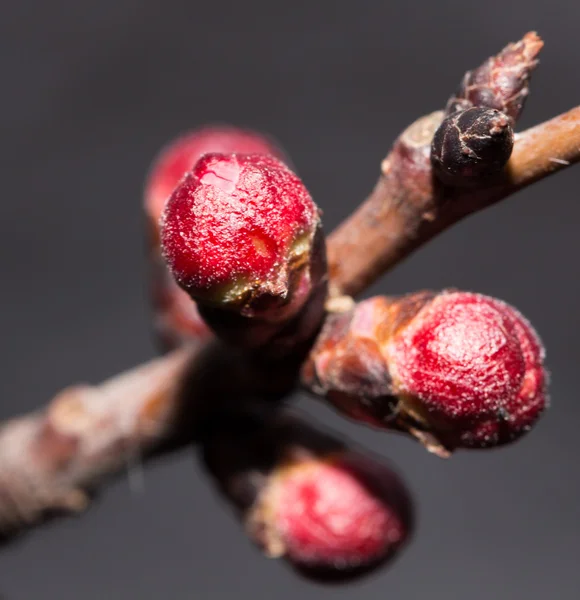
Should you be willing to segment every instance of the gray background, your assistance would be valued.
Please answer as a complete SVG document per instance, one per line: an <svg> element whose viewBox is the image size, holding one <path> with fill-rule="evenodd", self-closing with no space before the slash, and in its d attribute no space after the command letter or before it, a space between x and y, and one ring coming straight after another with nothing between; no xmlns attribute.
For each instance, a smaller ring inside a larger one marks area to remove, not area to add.
<svg viewBox="0 0 580 600"><path fill-rule="evenodd" d="M0 232L1 418L36 408L69 382L99 380L154 355L144 298L140 198L144 172L158 147L181 130L218 119L269 131L282 141L324 213L327 230L333 228L366 194L377 177L378 164L398 132L416 117L441 106L466 70L530 29L539 29L547 44L522 126L529 125L580 103L579 3L566 0L502 2L272 1L22 1L4 2L0 9L0 170L2 190ZM331 411L308 400L301 404L316 417L394 460L417 496L419 526L413 543L389 569L346 588L327 588L301 581L283 564L263 559L244 538L230 513L220 504L188 452L146 471L144 493L133 492L124 477L88 515L35 533L0 556L0 593L10 600L294 598L439 598L447 600L577 598L580 593L580 483L577 455L580 283L577 273L580 170L574 168L460 224L400 266L372 290L395 293L450 285L498 296L518 306L538 326L548 349L553 407L531 436L503 452L459 453L449 462L436 459L408 440L373 432L339 420Z"/></svg>

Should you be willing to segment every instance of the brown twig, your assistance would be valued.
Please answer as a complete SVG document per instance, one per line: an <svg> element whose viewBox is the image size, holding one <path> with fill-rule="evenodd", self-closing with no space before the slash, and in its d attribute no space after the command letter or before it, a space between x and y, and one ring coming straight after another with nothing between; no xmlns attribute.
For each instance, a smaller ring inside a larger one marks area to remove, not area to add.
<svg viewBox="0 0 580 600"><path fill-rule="evenodd" d="M382 274L439 233L465 217L494 204L523 188L580 160L580 106L519 134L504 176L498 181L476 191L440 186L432 176L429 155L431 139L443 116L441 112L433 113L415 122L399 138L390 154L382 163L382 173L372 193L358 209L330 235L327 245L329 267L333 295L357 295L370 285Z"/></svg>
<svg viewBox="0 0 580 600"><path fill-rule="evenodd" d="M80 513L88 507L91 495L105 478L128 467L131 462L151 454L175 429L175 418L181 411L181 390L188 365L200 348L191 348L173 353L135 368L113 378L96 387L78 386L65 389L56 396L44 410L6 422L0 430L0 538L5 538L57 515Z"/></svg>
<svg viewBox="0 0 580 600"><path fill-rule="evenodd" d="M92 494L110 478L139 461L158 457L196 441L216 414L221 414L230 404L235 406L282 397L293 387L299 363L289 359L273 365L225 346L217 340L205 338L120 374L95 387L81 385L68 388L57 394L44 410L8 421L0 427L0 545L20 533L55 517L83 512L89 505Z"/></svg>

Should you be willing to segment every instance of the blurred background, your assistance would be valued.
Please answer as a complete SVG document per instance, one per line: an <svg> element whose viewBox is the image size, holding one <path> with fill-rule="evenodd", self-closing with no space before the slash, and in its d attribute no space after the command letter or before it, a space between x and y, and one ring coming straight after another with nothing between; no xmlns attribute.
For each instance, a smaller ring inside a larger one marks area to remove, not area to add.
<svg viewBox="0 0 580 600"><path fill-rule="evenodd" d="M283 143L324 214L329 231L365 197L378 175L379 164L396 135L415 118L442 106L465 72L533 28L547 41L521 127L555 116L580 102L578 30L580 4L568 0L465 3L461 0L430 2L360 0L312 2L129 0L22 0L3 4L0 19L0 174L3 190L0 221L1 337L0 419L42 406L60 388L77 381L95 382L154 356L144 284L143 238L140 199L146 168L161 145L180 132L206 122L230 122L270 132ZM409 440L371 431L339 419L328 409L302 397L300 405L320 421L389 458L404 475L416 497L419 522L414 541L390 567L351 586L330 588L302 581L282 563L264 559L249 543L201 474L193 453L186 452L145 471L143 492L135 491L123 476L88 514L35 532L0 555L0 594L4 600L190 599L273 598L280 600L336 598L446 599L451 600L578 598L580 594L580 481L577 455L578 379L580 356L580 280L577 274L580 170L577 166L467 220L421 250L368 292L394 293L453 286L498 296L518 307L535 324L547 345L553 407L530 437L502 451L459 453L449 461L437 459Z"/></svg>

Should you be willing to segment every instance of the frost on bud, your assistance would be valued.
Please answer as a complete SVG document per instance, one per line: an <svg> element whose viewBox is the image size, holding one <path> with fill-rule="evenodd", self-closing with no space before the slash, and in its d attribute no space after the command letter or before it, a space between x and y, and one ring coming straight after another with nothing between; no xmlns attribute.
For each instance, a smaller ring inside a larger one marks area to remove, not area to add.
<svg viewBox="0 0 580 600"><path fill-rule="evenodd" d="M353 418L380 427L405 431L417 438L431 451L444 456L456 447L479 448L501 445L517 439L530 430L547 405L544 352L539 339L529 322L513 308L498 300L478 294L449 291L437 294L421 293L396 299L374 298L362 302L352 311L329 320L303 371L303 381L316 393L326 396L337 408Z"/></svg>
<svg viewBox="0 0 580 600"><path fill-rule="evenodd" d="M224 154L206 154L184 178L167 202L162 221L162 247L165 260L179 285L204 306L201 312L212 326L228 321L224 333L240 329L236 319L228 319L226 311L245 319L242 329L248 326L248 317L270 324L285 323L302 308L324 273L325 255L318 210L300 179L283 163L272 157L261 155Z"/></svg>
<svg viewBox="0 0 580 600"><path fill-rule="evenodd" d="M443 183L456 186L478 185L501 172L507 163L513 149L514 137L510 121L504 114L497 110L478 107L473 107L456 112L444 119L434 135L431 150L431 160L435 174Z"/></svg>
<svg viewBox="0 0 580 600"><path fill-rule="evenodd" d="M448 102L445 113L449 114L475 106L497 109L505 114L509 119L512 126L518 120L529 92L529 85L532 72L538 64L537 57L543 46L543 40L534 32L529 32L519 42L510 44L503 49L499 54L488 59L478 68L466 73L462 82L454 96Z"/></svg>
<svg viewBox="0 0 580 600"><path fill-rule="evenodd" d="M410 535L412 527L412 502L404 484L391 469L370 456L346 447L335 439L295 419L286 416L267 421L246 418L233 420L228 431L222 422L220 432L212 431L204 448L205 463L226 496L239 510L249 536L270 558L282 557L306 577L322 580L348 580L368 572L394 556Z"/></svg>
<svg viewBox="0 0 580 600"><path fill-rule="evenodd" d="M262 154L271 155L284 160L284 156L281 150L272 141L262 134L252 131L225 125L209 125L184 134L173 141L161 150L151 167L145 188L145 207L154 230L156 230L166 201L183 177L204 154L212 152L227 153Z"/></svg>

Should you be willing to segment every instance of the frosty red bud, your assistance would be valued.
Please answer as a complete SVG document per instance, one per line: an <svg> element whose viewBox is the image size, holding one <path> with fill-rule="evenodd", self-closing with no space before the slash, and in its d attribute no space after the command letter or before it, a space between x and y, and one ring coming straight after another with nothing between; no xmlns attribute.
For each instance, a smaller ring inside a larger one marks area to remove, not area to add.
<svg viewBox="0 0 580 600"><path fill-rule="evenodd" d="M294 312L302 304L310 292L310 261L314 238L319 226L318 211L308 192L298 177L280 161L268 155L209 154L203 157L185 177L173 193L166 206L162 221L162 244L164 256L177 282L194 298L210 305L232 309L246 316L266 315L274 320L287 310L292 300Z"/></svg>
<svg viewBox="0 0 580 600"><path fill-rule="evenodd" d="M428 420L441 421L441 426L452 428L458 444L465 447L478 447L502 444L519 437L530 429L546 406L546 377L543 365L544 353L540 340L529 322L514 308L498 300L478 294L456 292L441 294L425 307L387 343L384 349L388 359L390 372L398 392L420 399L423 414Z"/></svg>
<svg viewBox="0 0 580 600"><path fill-rule="evenodd" d="M153 302L156 336L163 350L171 349L193 338L198 339L210 332L200 316L196 305L177 284L158 255L159 245L159 221L166 201L186 173L190 170L200 157L209 152L234 152L270 154L281 157L282 153L269 139L258 133L229 126L207 126L182 135L162 149L151 168L145 188L144 207L149 222L148 237L151 253L151 291Z"/></svg>
<svg viewBox="0 0 580 600"><path fill-rule="evenodd" d="M546 406L546 373L543 365L544 353L539 338L527 320L511 306L487 296L462 292L427 293L423 292L395 299L379 297L360 302L351 312L330 317L302 372L303 382L319 394L324 395L340 410L353 418L376 426L406 431L419 439L431 450L442 455L457 447L477 448L495 446L515 440L530 430Z"/></svg>

